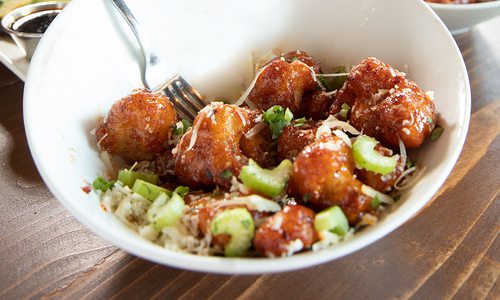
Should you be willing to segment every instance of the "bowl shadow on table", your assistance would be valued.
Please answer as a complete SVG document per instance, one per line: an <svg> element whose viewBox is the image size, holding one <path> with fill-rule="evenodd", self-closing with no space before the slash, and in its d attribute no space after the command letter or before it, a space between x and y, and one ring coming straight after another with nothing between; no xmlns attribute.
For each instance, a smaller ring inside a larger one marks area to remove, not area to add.
<svg viewBox="0 0 500 300"><path fill-rule="evenodd" d="M22 92L23 90L21 81L12 81L12 85L1 87L9 97L2 98L2 108L0 111L0 125L4 127L8 133L8 137L13 141L6 140L4 147L9 148L8 158L9 168L15 173L17 186L24 189L42 186L43 182L37 170L29 151L27 140L24 130L23 117L23 96ZM8 72L8 71L6 69L1 73ZM14 76L12 73L10 76Z"/></svg>

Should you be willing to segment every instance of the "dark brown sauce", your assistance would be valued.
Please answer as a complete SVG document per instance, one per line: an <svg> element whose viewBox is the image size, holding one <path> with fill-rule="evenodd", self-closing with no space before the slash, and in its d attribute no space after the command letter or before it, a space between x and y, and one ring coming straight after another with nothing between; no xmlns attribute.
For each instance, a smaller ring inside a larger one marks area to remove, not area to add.
<svg viewBox="0 0 500 300"><path fill-rule="evenodd" d="M53 20L54 20L58 13L52 13L50 14L46 14L27 21L21 25L17 28L17 31L27 33L44 33L47 29Z"/></svg>

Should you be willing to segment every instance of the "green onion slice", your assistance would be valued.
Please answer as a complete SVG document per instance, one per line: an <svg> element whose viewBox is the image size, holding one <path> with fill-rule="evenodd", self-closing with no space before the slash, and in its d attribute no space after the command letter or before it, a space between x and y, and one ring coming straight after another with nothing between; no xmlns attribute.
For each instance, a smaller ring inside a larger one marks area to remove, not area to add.
<svg viewBox="0 0 500 300"><path fill-rule="evenodd" d="M285 126L290 124L293 118L292 112L287 108L286 109L279 105L275 105L266 111L263 116L265 121L270 127L272 134L272 139L277 139L281 134L282 130Z"/></svg>

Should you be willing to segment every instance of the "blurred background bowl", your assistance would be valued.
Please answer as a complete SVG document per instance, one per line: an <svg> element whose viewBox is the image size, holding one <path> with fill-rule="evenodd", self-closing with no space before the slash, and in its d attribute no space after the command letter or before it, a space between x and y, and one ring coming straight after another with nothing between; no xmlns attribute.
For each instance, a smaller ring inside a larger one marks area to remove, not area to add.
<svg viewBox="0 0 500 300"><path fill-rule="evenodd" d="M22 6L9 12L2 18L1 23L2 29L9 34L15 42L24 52L29 60L30 60L43 34L51 22L67 4L65 1L50 1L48 2L43 2Z"/></svg>
<svg viewBox="0 0 500 300"><path fill-rule="evenodd" d="M497 16L500 15L500 1L496 0L490 2L467 4L450 4L428 3L428 4L438 15L443 21L454 36L468 31L473 26Z"/></svg>

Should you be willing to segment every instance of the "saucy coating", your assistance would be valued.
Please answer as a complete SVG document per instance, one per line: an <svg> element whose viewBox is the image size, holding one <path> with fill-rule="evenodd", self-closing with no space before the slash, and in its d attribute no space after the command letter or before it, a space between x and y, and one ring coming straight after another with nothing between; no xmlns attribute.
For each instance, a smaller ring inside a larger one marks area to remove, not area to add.
<svg viewBox="0 0 500 300"><path fill-rule="evenodd" d="M315 140L316 131L318 127L318 123L310 120L305 122L302 126L295 126L295 121L290 125L288 125L283 128L282 133L278 139L278 157L279 161L286 159L293 161L296 157L304 148Z"/></svg>
<svg viewBox="0 0 500 300"><path fill-rule="evenodd" d="M362 193L362 183L354 177L355 164L352 156L351 149L346 143L336 136L323 136L320 141L316 141L306 147L297 157L293 165L293 169L288 186L288 190L289 194L307 204L311 205L317 209L325 209L334 205L340 206L348 219L350 224L354 225L365 212L373 212L370 205L372 198Z"/></svg>
<svg viewBox="0 0 500 300"><path fill-rule="evenodd" d="M196 117L191 128L183 136L174 150L175 154L174 170L180 182L192 188L212 188L216 186L226 189L230 189L232 176L238 176L242 167L248 163L248 158L240 151L240 139L254 124L254 113L248 109L218 102L212 102L203 109Z"/></svg>
<svg viewBox="0 0 500 300"><path fill-rule="evenodd" d="M314 219L315 213L310 209L301 205L288 205L278 212L264 221L264 223L256 230L253 242L254 247L260 255L267 256L280 256L289 255L307 248L311 247L314 242L318 240L317 234L314 228Z"/></svg>
<svg viewBox="0 0 500 300"><path fill-rule="evenodd" d="M400 155L396 165L396 167L393 172L388 174L384 175L364 169L357 169L356 167L355 174L357 175L357 179L367 185L383 193L391 191L397 179L403 172L405 168L405 163ZM377 144L374 149L379 153L387 157L393 156L392 150L384 147L379 144Z"/></svg>
<svg viewBox="0 0 500 300"><path fill-rule="evenodd" d="M290 63L296 60L298 60L304 63L313 69L315 73L321 73L321 70L320 63L315 60L310 56L309 56L307 52L300 50L294 50L296 51L291 51L283 55L283 57L286 61Z"/></svg>
<svg viewBox="0 0 500 300"><path fill-rule="evenodd" d="M351 106L350 123L360 131L379 140L384 145L396 149L399 145L399 137L403 142L405 147L410 149L419 147L431 132L436 122L436 111L432 94L423 91L412 81L405 78L405 74L374 58L367 58L352 69L342 89L337 93L335 102L332 106L330 114L336 114L344 102Z"/></svg>
<svg viewBox="0 0 500 300"><path fill-rule="evenodd" d="M248 135L253 132L251 128L247 133L247 134L243 135L240 141L240 147L243 154L249 158L253 159L258 165L265 168L269 168L273 167L277 165L277 158L276 145L273 141L271 131L268 125L264 123L258 123L254 126L260 126L254 130L260 130L251 136Z"/></svg>
<svg viewBox="0 0 500 300"><path fill-rule="evenodd" d="M300 109L302 115L308 118L312 118L314 120L323 120L327 118L329 114L329 110L334 101L334 95L330 92L318 91L314 91L304 95Z"/></svg>
<svg viewBox="0 0 500 300"><path fill-rule="evenodd" d="M144 89L136 89L131 94L126 96L113 104L106 118L103 119L96 130L96 136L100 150L108 151L113 154L117 154L130 161L134 161L149 160L171 148L168 143L172 136L172 127L178 121L178 117L172 105L166 96L148 91Z"/></svg>
<svg viewBox="0 0 500 300"><path fill-rule="evenodd" d="M247 98L258 108L262 110L266 110L275 105L280 105L288 108L295 114L299 114L299 112L304 92L315 89L317 84L309 66L298 59L288 62L285 57L280 57L273 60L264 67L265 68L260 74L252 90Z"/></svg>

